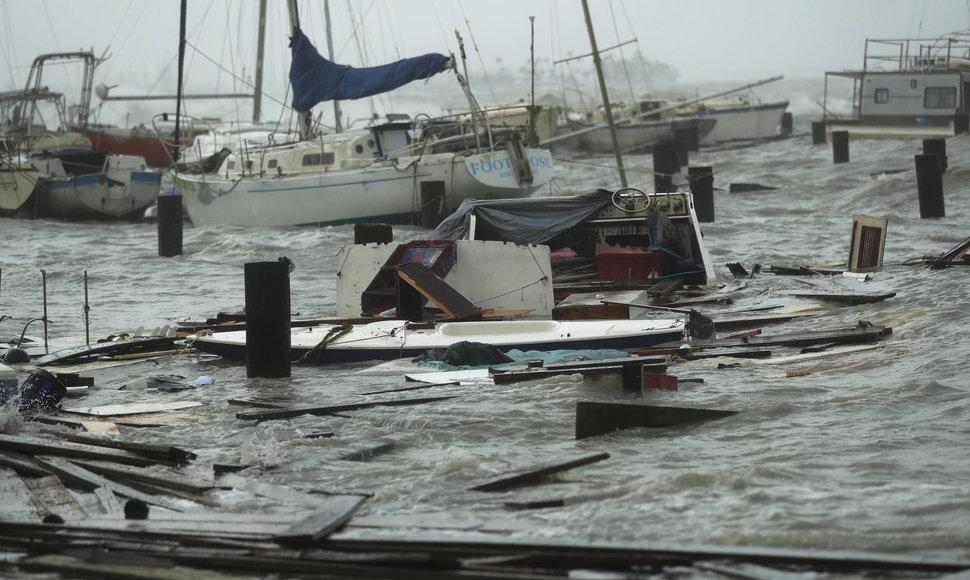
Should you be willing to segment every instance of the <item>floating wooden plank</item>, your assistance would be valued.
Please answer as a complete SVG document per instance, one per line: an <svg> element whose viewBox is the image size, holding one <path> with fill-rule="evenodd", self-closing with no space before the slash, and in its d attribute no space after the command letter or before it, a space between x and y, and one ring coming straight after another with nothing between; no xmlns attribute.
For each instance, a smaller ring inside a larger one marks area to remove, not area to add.
<svg viewBox="0 0 970 580"><path fill-rule="evenodd" d="M116 562L106 562L93 559L83 559L61 554L49 554L25 558L16 564L23 571L37 573L52 573L64 578L122 578L136 580L184 580L188 577L198 580L227 580L240 577L235 574L227 574L196 568L173 567L173 562L161 559L162 554L147 562L142 559L132 562L130 554L121 553L114 556ZM103 560L106 556L98 556Z"/></svg>
<svg viewBox="0 0 970 580"><path fill-rule="evenodd" d="M177 511L182 511L183 506L167 497L150 495L139 491L101 476L61 458L53 457L42 457L38 459L44 467L54 472L65 483L89 490L93 490L99 487L106 487L118 495L132 499L139 499L149 504L163 507Z"/></svg>
<svg viewBox="0 0 970 580"><path fill-rule="evenodd" d="M660 428L717 419L737 414L737 411L675 407L666 407L636 404L578 401L576 413L576 440L612 432L616 430L639 427Z"/></svg>
<svg viewBox="0 0 970 580"><path fill-rule="evenodd" d="M153 414L153 415L119 416L109 419L99 419L93 416L87 416L83 419L68 416L36 415L32 417L33 421L41 423L66 426L83 429L85 422L102 421L118 425L134 427L159 427L192 424L200 421L200 417L180 414L174 415Z"/></svg>
<svg viewBox="0 0 970 580"><path fill-rule="evenodd" d="M414 291L438 306L451 318L455 320L480 320L482 316L482 310L476 306L464 296L427 267L419 262L406 262L395 267L398 275L398 282L397 286L399 314L411 320L419 321L423 318L419 316L408 316L403 312L413 309L420 310L420 300L416 300L413 295Z"/></svg>
<svg viewBox="0 0 970 580"><path fill-rule="evenodd" d="M496 491L534 481L544 476L607 459L609 454L604 452L585 455L564 461L543 464L504 474L473 486L468 489L474 491Z"/></svg>
<svg viewBox="0 0 970 580"><path fill-rule="evenodd" d="M120 435L120 432L117 424L110 421L88 421L82 420L81 424L88 432L104 434L115 436Z"/></svg>
<svg viewBox="0 0 970 580"><path fill-rule="evenodd" d="M347 411L351 411L380 406L400 406L429 403L455 398L456 394L449 396L444 396L410 399L404 399L384 401L375 401L341 404L324 406L295 408L244 413L236 413L237 419L262 421L266 420L290 418L305 415L313 415L318 416L331 415Z"/></svg>
<svg viewBox="0 0 970 580"><path fill-rule="evenodd" d="M66 522L79 522L84 520L88 515L78 502L64 486L61 480L57 476L51 475L46 477L36 478L27 478L23 481L30 491L33 503L43 514L55 514L59 516Z"/></svg>
<svg viewBox="0 0 970 580"><path fill-rule="evenodd" d="M337 495L326 498L324 503L303 520L295 524L290 528L274 537L274 541L286 547L308 547L338 529L348 521L367 498L359 495Z"/></svg>
<svg viewBox="0 0 970 580"><path fill-rule="evenodd" d="M760 191L769 191L776 190L779 188L772 186L768 186L756 183L731 183L729 186L729 193L738 193Z"/></svg>
<svg viewBox="0 0 970 580"><path fill-rule="evenodd" d="M852 343L873 342L892 334L892 328L880 326L858 326L847 329L804 333L795 333L779 335L761 335L748 338L744 340L714 340L697 342L705 350L712 347L747 348L754 347L779 346L799 347L817 344L832 343L847 344Z"/></svg>
<svg viewBox="0 0 970 580"><path fill-rule="evenodd" d="M217 484L221 487L236 489L264 497L291 504L314 508L320 505L322 500L326 498L328 494L311 494L281 485L268 483L230 473L223 473L217 480Z"/></svg>
<svg viewBox="0 0 970 580"><path fill-rule="evenodd" d="M792 294L792 296L837 303L848 306L873 303L885 300L896 296L895 292L887 293L808 293Z"/></svg>
<svg viewBox="0 0 970 580"><path fill-rule="evenodd" d="M0 503L0 518L4 521L38 521L42 519L32 501L30 490L26 487L25 482L12 468L0 467L0 495L3 499Z"/></svg>
<svg viewBox="0 0 970 580"><path fill-rule="evenodd" d="M463 381L482 381L490 379L489 369L486 368L482 369L467 369L452 371L447 371L404 374L407 381L426 383L429 385L440 385L459 384ZM366 394L380 394L386 391L378 391L371 393L363 393Z"/></svg>
<svg viewBox="0 0 970 580"><path fill-rule="evenodd" d="M158 459L142 457L120 450L100 448L93 446L68 442L52 443L43 443L38 440L33 440L10 435L0 434L0 449L28 454L33 456L40 455L52 455L66 457L112 461L129 465L146 466L164 462Z"/></svg>
<svg viewBox="0 0 970 580"><path fill-rule="evenodd" d="M20 475L26 477L41 477L51 475L51 473L32 460L31 457L10 451L0 452L0 466L5 466L12 469Z"/></svg>
<svg viewBox="0 0 970 580"><path fill-rule="evenodd" d="M106 487L102 486L93 490L94 494L98 499L102 507L103 512L107 514L112 514L123 513L123 506L113 491Z"/></svg>
<svg viewBox="0 0 970 580"><path fill-rule="evenodd" d="M204 403L193 401L148 401L89 407L62 408L63 411L78 414L102 416L134 415L179 410L201 406Z"/></svg>
<svg viewBox="0 0 970 580"><path fill-rule="evenodd" d="M528 371L505 372L493 375L492 379L495 384L509 384L532 380L541 380L553 376L573 374L580 374L584 376L609 374L614 373L621 373L626 366L639 366L649 372L662 373L666 371L667 365L663 363L651 364L644 364L636 362L620 363L616 361L609 364L603 364L583 366L572 366L556 369L544 368Z"/></svg>
<svg viewBox="0 0 970 580"><path fill-rule="evenodd" d="M65 436L69 441L88 445L108 447L127 451L145 456L158 458L179 463L184 463L197 457L196 453L163 443L146 443L112 439L96 438L72 433Z"/></svg>
<svg viewBox="0 0 970 580"><path fill-rule="evenodd" d="M74 459L71 462L88 470L114 480L123 482L130 481L146 483L159 488L170 490L200 494L215 487L214 481L210 482L193 481L187 478L163 473L156 470L149 470L127 466L113 465L105 462L87 461Z"/></svg>

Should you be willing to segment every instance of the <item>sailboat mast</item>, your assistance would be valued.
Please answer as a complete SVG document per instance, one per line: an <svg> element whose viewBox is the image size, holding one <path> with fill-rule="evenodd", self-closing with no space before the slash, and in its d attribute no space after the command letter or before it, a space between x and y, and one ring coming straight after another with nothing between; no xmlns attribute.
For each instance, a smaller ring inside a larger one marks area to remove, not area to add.
<svg viewBox="0 0 970 580"><path fill-rule="evenodd" d="M592 54L600 86L602 97L616 159L617 166L620 177L621 187L627 187L627 181L621 153L618 142L615 125L609 100L608 93L602 69L602 65L596 42L588 5L587 0L582 0L582 3L591 46Z"/></svg>
<svg viewBox="0 0 970 580"><path fill-rule="evenodd" d="M325 0L324 5L328 48L329 54L329 58L333 63L334 59L334 53L331 26L331 17L330 13L329 0ZM335 128L335 132L342 132L341 115L341 111L339 101L334 99L333 104L334 108Z"/></svg>
<svg viewBox="0 0 970 580"><path fill-rule="evenodd" d="M253 123L259 123L261 115L261 103L263 79L263 60L265 44L265 28L267 0L260 0L260 7L258 29L257 57L255 75L255 83L253 97Z"/></svg>
<svg viewBox="0 0 970 580"><path fill-rule="evenodd" d="M178 78L176 108L174 138L173 161L178 161L180 156L180 128L181 110L183 86L183 79L186 27L187 0L181 0L180 17L180 30L178 60Z"/></svg>
<svg viewBox="0 0 970 580"><path fill-rule="evenodd" d="M298 119L299 133L301 140L310 139L311 110L305 111L297 111ZM292 33L295 35L298 28L300 28L299 17L296 0L288 0L289 15Z"/></svg>

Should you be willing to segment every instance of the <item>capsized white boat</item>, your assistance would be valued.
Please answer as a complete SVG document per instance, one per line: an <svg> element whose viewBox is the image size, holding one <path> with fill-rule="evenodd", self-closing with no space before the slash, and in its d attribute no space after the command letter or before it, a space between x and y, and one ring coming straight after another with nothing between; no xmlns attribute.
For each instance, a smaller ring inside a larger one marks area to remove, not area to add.
<svg viewBox="0 0 970 580"><path fill-rule="evenodd" d="M290 337L291 360L311 364L331 364L414 357L433 349L443 349L462 341L490 344L500 350L609 349L644 347L664 342L680 340L685 330L685 317L666 317L653 319L611 320L509 320L412 323L404 320L383 320L360 325L328 325L293 328ZM187 338L199 351L228 358L246 360L246 330L194 335Z"/></svg>

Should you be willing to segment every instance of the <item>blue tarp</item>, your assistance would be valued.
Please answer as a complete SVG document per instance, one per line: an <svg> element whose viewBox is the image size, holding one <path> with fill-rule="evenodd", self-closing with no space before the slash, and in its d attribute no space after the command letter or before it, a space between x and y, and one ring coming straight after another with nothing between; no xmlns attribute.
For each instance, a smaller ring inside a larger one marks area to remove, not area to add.
<svg viewBox="0 0 970 580"><path fill-rule="evenodd" d="M361 98L390 91L415 80L427 78L448 69L449 57L436 53L405 59L382 66L359 68L336 64L322 57L300 29L296 29L290 41L292 59L289 77L294 93L292 105L295 110L303 112L310 109L319 102Z"/></svg>

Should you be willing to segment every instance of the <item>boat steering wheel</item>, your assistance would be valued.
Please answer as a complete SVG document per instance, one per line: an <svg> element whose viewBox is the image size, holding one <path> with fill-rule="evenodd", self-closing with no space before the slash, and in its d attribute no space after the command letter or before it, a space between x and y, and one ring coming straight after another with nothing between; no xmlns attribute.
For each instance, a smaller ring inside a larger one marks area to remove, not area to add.
<svg viewBox="0 0 970 580"><path fill-rule="evenodd" d="M642 191L631 187L625 187L616 190L612 195L611 201L614 206L621 211L628 213L638 213L646 209L651 203L649 196Z"/></svg>

